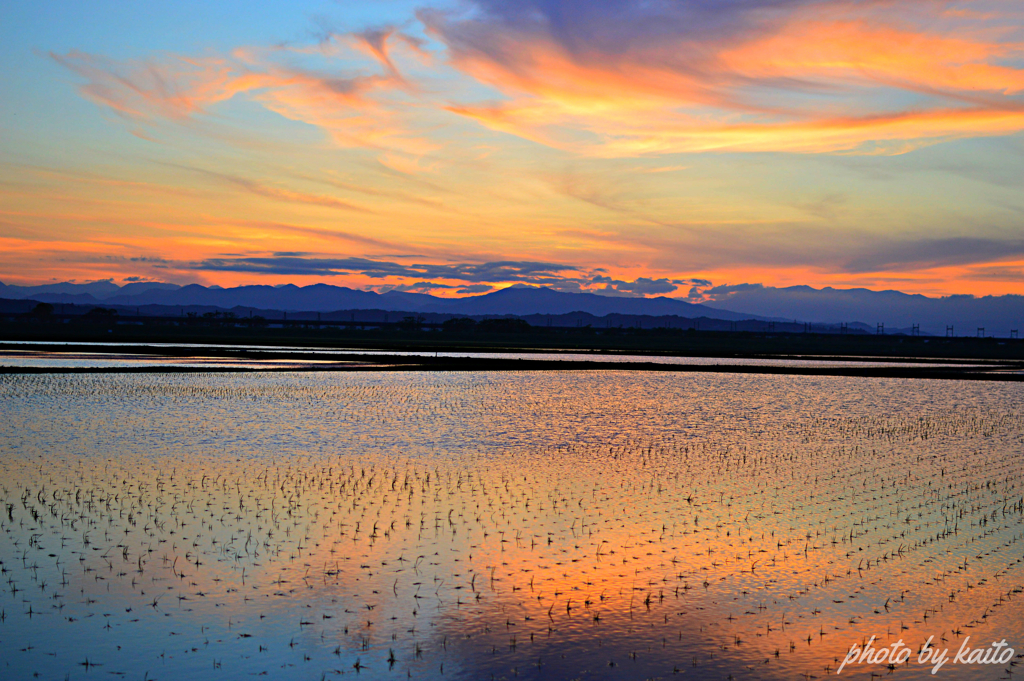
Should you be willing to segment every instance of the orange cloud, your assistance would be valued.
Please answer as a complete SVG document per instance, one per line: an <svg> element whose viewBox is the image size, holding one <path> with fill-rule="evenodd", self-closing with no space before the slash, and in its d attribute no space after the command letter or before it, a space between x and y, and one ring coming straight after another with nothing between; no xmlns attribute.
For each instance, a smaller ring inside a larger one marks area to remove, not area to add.
<svg viewBox="0 0 1024 681"><path fill-rule="evenodd" d="M420 13L431 43L389 27L328 36L305 45L251 46L191 57L162 54L123 62L75 51L52 57L74 73L84 96L121 118L140 136L183 143L157 164L128 145L96 163L89 179L11 171L3 181L5 235L90 243L122 255L155 253L169 261L291 251L324 257L429 254L440 262L554 258L621 279L676 277L699 272L716 282L827 283L886 281L900 271L914 290L1013 290L1017 268L993 264L1020 230L1012 179L1018 165L1008 149L993 161L974 150L950 149L929 179L908 171L889 184L890 168L918 169L930 159L810 159L776 156L771 174L762 171L763 158L639 158L681 153L897 154L947 140L1024 132L1024 57L1019 2L977 2L965 11L945 3L761 0L739 3L520 0L467 0L461 14ZM903 233L947 238L963 265L947 265L948 284L935 278L942 259L910 260L921 246L908 236L900 259L880 260ZM30 259L9 257L5 266L49 272L58 268L42 244ZM993 244L962 254L956 239L974 230ZM254 274L219 272L218 283L241 283ZM327 144L307 144L309 129L320 131ZM354 273L346 282L381 283ZM214 135L235 149L205 144ZM839 203L820 206L832 194L845 195ZM867 264L848 264L859 253Z"/></svg>
<svg viewBox="0 0 1024 681"><path fill-rule="evenodd" d="M503 91L528 93L545 101L556 102L569 113L597 113L607 110L658 108L669 105L719 104L725 96L719 88L692 74L677 71L665 63L646 64L643 58L626 56L617 60L598 53L571 56L549 41L537 40L522 43L509 36L505 51L517 54L515 63L497 61L478 53L454 56L453 63L460 69L482 82L495 86Z"/></svg>
<svg viewBox="0 0 1024 681"><path fill-rule="evenodd" d="M1012 64L1024 54L1024 45L963 37L983 33L966 31L957 36L854 16L824 18L828 13L852 14L856 9L842 4L838 9L814 8L728 36L686 36L627 42L617 50L601 49L599 40L580 40L530 25L453 21L442 15L427 15L428 29L450 47L452 64L469 75L500 90L509 100L494 104L452 104L447 110L474 119L485 127L579 154L598 157L713 151L777 151L807 153L901 153L935 141L965 137L1012 134L1024 129L1023 102L1013 97L1024 90L1024 69ZM918 99L908 106L908 92Z"/></svg>
<svg viewBox="0 0 1024 681"><path fill-rule="evenodd" d="M306 204L348 211L367 213L374 213L371 209L328 195L303 193L268 185L237 176L231 176L218 173L213 173L229 182L257 195L277 200Z"/></svg>
<svg viewBox="0 0 1024 681"><path fill-rule="evenodd" d="M452 111L472 118L492 129L510 133L544 144L595 157L624 157L659 154L719 151L818 153L833 152L882 153L904 153L929 143L961 137L1013 134L1024 129L1024 110L1023 106L1005 109L957 108L774 122L721 123L680 116L675 121L663 118L646 121L615 117L577 118L571 122L577 128L584 127L598 137L597 141L574 138L543 122L530 107L451 107Z"/></svg>
<svg viewBox="0 0 1024 681"><path fill-rule="evenodd" d="M175 58L165 63L150 62L122 63L77 51L72 51L65 55L49 54L54 60L88 81L80 89L84 96L133 121L143 121L158 117L176 120L183 120L203 111L213 104L231 98L238 90L231 85L240 81L232 75L233 68L223 59L211 59L202 60Z"/></svg>
<svg viewBox="0 0 1024 681"><path fill-rule="evenodd" d="M1020 93L1024 91L1023 46L971 27L992 18L955 17L958 31L919 28L896 11L884 21L857 5L814 5L780 9L764 22L738 16L742 29L702 35L692 27L678 36L662 30L646 41L627 35L620 46L589 36L568 35L574 26L555 33L544 22L508 23L508 17L459 21L436 11L419 15L429 35L448 46L451 64L466 77L499 90L507 99L499 103L468 103L418 87L401 74L395 60L396 49L427 64L430 60L420 41L390 27L345 36L332 35L316 48L236 48L230 56L193 58L169 56L161 60L121 63L73 51L53 58L86 79L82 94L137 123L166 119L182 122L209 112L212 106L241 95L286 118L319 127L338 145L379 150L382 163L403 173L420 173L438 168L437 112L454 113L496 130L584 156L604 157L713 151L777 151L807 153L901 153L938 140L1013 133L1022 130ZM331 67L313 69L288 60L294 56L326 58ZM350 69L352 55L371 57L373 65ZM918 98L908 106L908 92Z"/></svg>
<svg viewBox="0 0 1024 681"><path fill-rule="evenodd" d="M366 30L352 35L352 42L356 49L372 57L384 66L390 75L403 81L408 86L412 87L400 74L393 57L396 45L412 52L421 59L429 59L428 54L419 40L405 34L393 27Z"/></svg>
<svg viewBox="0 0 1024 681"><path fill-rule="evenodd" d="M283 50L235 49L231 55L194 58L170 55L158 60L120 62L76 51L63 55L51 53L52 58L87 81L80 89L83 95L134 123L152 125L167 119L181 124L211 112L213 106L242 94L283 117L322 128L339 146L368 147L418 157L441 147L410 130L413 126L396 106L388 105L380 98L408 87L391 60L388 45L390 33L360 42L387 68L384 74L339 75L309 69L285 62ZM148 137L144 131L136 130L138 134Z"/></svg>
<svg viewBox="0 0 1024 681"><path fill-rule="evenodd" d="M886 85L916 90L1013 95L1024 90L1024 70L992 62L998 60L1024 56L1024 45L992 43L873 24L860 20L812 21L793 21L776 33L724 51L717 56L724 70L752 78L769 78L816 79L825 87L835 87L836 81Z"/></svg>

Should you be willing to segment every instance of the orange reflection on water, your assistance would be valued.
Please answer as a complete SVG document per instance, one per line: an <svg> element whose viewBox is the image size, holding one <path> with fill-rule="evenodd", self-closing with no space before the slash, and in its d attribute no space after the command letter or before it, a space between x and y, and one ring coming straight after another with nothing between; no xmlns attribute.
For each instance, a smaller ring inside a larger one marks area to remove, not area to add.
<svg viewBox="0 0 1024 681"><path fill-rule="evenodd" d="M0 382L10 416L3 438L4 569L10 574L4 604L18 672L70 670L87 658L114 673L162 668L206 677L220 664L241 676L285 669L473 677L492 673L542 678L658 676L676 671L707 676L774 678L833 674L851 646L869 640L919 647L930 636L954 649L968 635L974 644L1020 643L1022 473L1017 453L1024 421L999 395L969 387L954 397L911 382L861 381L875 390L869 405L847 379L639 376L623 373L480 375L52 376L7 378ZM691 398L743 387L750 396L710 405ZM988 678L1003 669L977 667L944 669L943 674ZM865 676L890 670L853 664L843 675ZM930 669L909 663L896 672L924 677ZM908 408L877 408L889 399Z"/></svg>

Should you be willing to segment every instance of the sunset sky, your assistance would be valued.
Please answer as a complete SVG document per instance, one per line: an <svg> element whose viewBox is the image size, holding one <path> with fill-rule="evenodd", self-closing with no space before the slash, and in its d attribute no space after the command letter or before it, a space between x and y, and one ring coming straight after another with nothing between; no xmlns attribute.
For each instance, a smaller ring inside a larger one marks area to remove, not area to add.
<svg viewBox="0 0 1024 681"><path fill-rule="evenodd" d="M1024 293L1024 4L1018 0L947 2L936 0L514 0L327 2L163 2L12 0L0 5L0 278L9 285L104 279L230 285L323 282L381 291L394 288L446 295L477 293L516 283L544 284L562 290L700 298L711 286L751 283L895 289L928 295Z"/></svg>

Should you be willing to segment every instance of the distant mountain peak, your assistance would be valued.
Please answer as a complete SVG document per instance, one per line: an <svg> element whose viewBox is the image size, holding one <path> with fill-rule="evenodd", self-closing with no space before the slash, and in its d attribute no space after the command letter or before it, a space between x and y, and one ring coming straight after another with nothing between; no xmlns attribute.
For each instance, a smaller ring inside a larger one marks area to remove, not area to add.
<svg viewBox="0 0 1024 681"><path fill-rule="evenodd" d="M322 283L301 287L294 284L271 285L245 285L227 288L189 284L184 286L156 283L136 283L120 287L110 282L99 285L58 284L39 287L3 287L4 295L13 298L32 298L46 301L87 304L91 302L135 306L154 304L179 306L202 305L226 308L243 307L289 311L329 312L350 309L370 309L474 315L496 315L562 314L581 312L602 316L610 313L637 315L695 317L706 316L725 320L748 319L757 315L740 315L665 297L647 298L564 292L545 287L518 284L484 294L455 298L441 298L427 294L392 291L382 294Z"/></svg>

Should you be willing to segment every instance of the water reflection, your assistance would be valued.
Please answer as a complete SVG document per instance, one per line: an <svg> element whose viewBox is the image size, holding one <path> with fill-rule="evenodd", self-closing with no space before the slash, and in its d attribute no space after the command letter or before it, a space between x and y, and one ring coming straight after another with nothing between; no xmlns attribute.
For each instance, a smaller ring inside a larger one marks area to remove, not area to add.
<svg viewBox="0 0 1024 681"><path fill-rule="evenodd" d="M851 645L874 636L886 645L901 639L915 649L931 635L955 651L965 636L980 646L1002 639L1022 650L1022 417L1019 385L781 376L502 372L490 373L1 376L0 481L3 527L0 641L5 679L125 674L132 678L334 678L611 678L791 678L832 675ZM1009 666L942 669L947 678L1001 678ZM865 679L890 669L848 665L842 675ZM911 664L892 670L904 678L924 678L931 669Z"/></svg>
<svg viewBox="0 0 1024 681"><path fill-rule="evenodd" d="M341 360L350 355L367 356L474 358L481 359L627 363L710 366L845 367L861 368L884 367L998 367L1005 362L976 360L942 361L919 358L852 358L847 356L791 357L697 357L619 353L551 351L524 352L416 351L283 346L146 343L103 343L108 348L151 348L157 353L171 348L194 350L194 357L178 357L149 354L74 352L74 348L95 346L90 343L0 341L0 366L35 367L126 367L166 365L195 367L204 366L242 366L254 368L280 366L307 366ZM220 357L204 357L203 352L223 351L271 352L287 355L295 355L294 359L235 359ZM17 348L27 345L53 347L53 351L25 351Z"/></svg>

